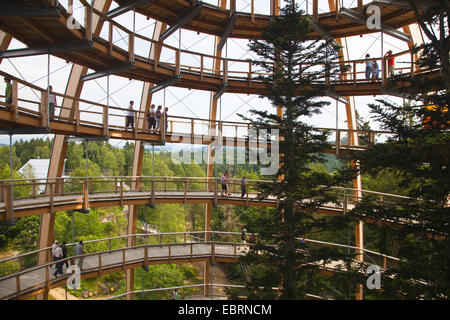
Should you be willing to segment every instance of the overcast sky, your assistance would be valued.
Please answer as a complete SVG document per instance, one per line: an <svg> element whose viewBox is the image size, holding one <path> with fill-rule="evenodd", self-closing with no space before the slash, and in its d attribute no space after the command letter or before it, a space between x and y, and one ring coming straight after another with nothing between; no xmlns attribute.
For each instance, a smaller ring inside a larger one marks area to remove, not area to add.
<svg viewBox="0 0 450 320"><path fill-rule="evenodd" d="M153 94L153 103L169 106L169 114L199 118L209 118L210 92L172 87ZM43 88L47 87L47 55L22 58L4 59L0 66L1 70L23 79ZM248 109L273 109L267 101L255 95L225 93L219 101L218 119L233 121L241 121L237 113L248 114ZM134 100L136 109L140 104L143 82L110 76L110 105L126 108L130 100ZM214 36L181 30L181 42L178 30L164 42L170 45L192 51L210 54L214 53ZM347 38L347 47L350 59L362 59L367 52L373 57L381 57L381 36L379 32L367 35ZM55 92L64 93L70 70L72 64L55 57L50 57L50 82ZM101 103L106 103L106 78L85 82L81 98ZM229 38L223 54L230 58L246 60L256 58L254 54L248 51L248 40ZM336 102L330 98L331 103L322 113L309 120L314 126L336 128ZM155 21L136 13L136 31L151 38ZM384 52L390 49L395 53L408 49L408 44L384 34ZM375 97L355 97L358 112L365 119L369 119L367 104L374 101ZM133 26L133 13L129 12L116 18L117 22L132 30ZM257 0L255 4L255 13L266 14L270 13L269 0ZM126 49L128 40L124 33L114 29L114 44ZM338 128L346 128L345 105L338 103ZM136 41L136 55L148 56L149 44L142 41ZM26 88L20 87L19 98L38 100L37 94ZM78 21L83 22L83 9L79 1L74 0L74 16ZM198 56L182 55L181 64L192 65L199 65ZM237 11L250 12L250 0L237 0ZM163 49L161 61L174 62L174 54ZM319 0L319 12L328 12L328 0ZM9 49L26 47L17 40L13 40ZM357 0L343 1L344 7L356 7ZM230 64L229 69L247 69L246 65ZM4 135L0 137L0 143L9 143L9 137ZM383 96L376 97L399 102L398 98ZM104 27L100 36L107 39L107 27ZM295 1L306 11L306 1ZM111 123L123 121L123 118L112 117ZM123 145L120 140L110 140L115 145ZM218 1L211 0L202 2L218 5ZM308 13L311 13L312 1L308 1ZM33 136L18 136L13 139L25 139ZM80 105L81 109L94 108L88 105ZM363 71L364 67L361 63L356 70ZM378 130L378 124L372 122L372 127ZM67 8L67 0L59 2ZM3 81L0 90L4 90ZM364 1L365 5L371 1ZM117 6L114 2L112 8Z"/></svg>

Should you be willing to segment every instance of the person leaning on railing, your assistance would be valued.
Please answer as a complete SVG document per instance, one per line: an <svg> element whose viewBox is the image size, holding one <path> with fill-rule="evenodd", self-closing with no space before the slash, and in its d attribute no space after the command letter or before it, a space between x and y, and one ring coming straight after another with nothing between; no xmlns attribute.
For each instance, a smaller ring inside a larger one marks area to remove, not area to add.
<svg viewBox="0 0 450 320"><path fill-rule="evenodd" d="M395 57L392 56L392 50L390 50L385 54L384 58L388 59L387 60L388 70L388 74L389 76L393 76L394 74L395 61Z"/></svg>
<svg viewBox="0 0 450 320"><path fill-rule="evenodd" d="M6 85L5 90L5 102L9 104L12 104L12 87L11 80L7 78L4 78L4 81Z"/></svg>
<svg viewBox="0 0 450 320"><path fill-rule="evenodd" d="M56 105L57 103L55 93L54 95L52 86L49 86L48 89L49 94L48 94L49 112L50 117L52 118L54 117Z"/></svg>

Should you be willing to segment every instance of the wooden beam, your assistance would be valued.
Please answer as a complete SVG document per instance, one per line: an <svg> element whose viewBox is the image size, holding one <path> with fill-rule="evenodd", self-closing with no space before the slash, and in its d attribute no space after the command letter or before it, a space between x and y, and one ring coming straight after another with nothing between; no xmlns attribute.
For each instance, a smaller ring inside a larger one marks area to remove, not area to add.
<svg viewBox="0 0 450 320"><path fill-rule="evenodd" d="M64 141L64 135L55 135L53 143L48 173L47 177L61 177L67 148L67 142ZM52 244L54 235L54 223L55 215L49 212L41 215L41 220L39 242L39 248L49 247ZM87 73L88 68L79 65L73 64L66 88L65 94L79 99L83 85L80 81L81 76ZM73 118L73 100L64 99L62 105L62 106L68 109L62 109L60 115L63 117ZM113 0L96 0L93 7L102 12L107 12ZM103 23L98 18L94 17L92 25L96 36L100 34ZM43 252L38 255L38 264L45 264L50 258L45 251ZM39 294L38 299L47 299L47 294L43 296ZM47 188L46 193L48 194L50 190Z"/></svg>

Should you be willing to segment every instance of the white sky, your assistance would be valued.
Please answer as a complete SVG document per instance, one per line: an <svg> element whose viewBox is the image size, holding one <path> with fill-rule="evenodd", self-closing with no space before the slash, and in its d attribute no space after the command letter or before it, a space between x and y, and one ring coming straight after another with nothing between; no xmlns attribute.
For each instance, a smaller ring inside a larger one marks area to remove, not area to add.
<svg viewBox="0 0 450 320"><path fill-rule="evenodd" d="M166 105L169 109L169 114L190 117L209 118L210 92L171 87L154 94L152 103ZM22 58L4 59L0 66L1 70L23 79L43 88L47 87L47 55ZM253 95L225 93L222 97L218 107L222 120L235 121L242 121L236 112L249 115L248 109L273 109L268 102ZM130 100L134 100L136 109L140 104L143 82L127 79L115 76L110 76L110 105L126 108ZM347 38L348 51L350 59L362 59L367 52L372 57L381 57L381 39L380 32L361 36ZM181 30L181 48L194 51L213 55L214 49L214 36L194 32L186 30ZM50 62L50 82L55 92L64 93L70 70L71 64L52 56ZM80 98L101 103L106 103L106 78L85 82ZM248 51L247 40L229 38L223 54L229 58L242 59L255 58L254 54ZM319 127L336 128L336 100L329 99L332 103L323 112L310 120L312 124ZM152 36L155 21L136 13L136 31L148 37ZM391 49L394 53L407 50L408 44L384 34L384 52ZM369 112L367 104L374 101L374 97L355 97L357 112L365 119L369 119ZM129 12L116 18L116 21L131 30L133 29L133 13ZM255 4L255 13L262 14L270 14L269 0L257 0ZM114 31L114 44L126 49L128 40L123 32ZM149 44L141 41L136 41L136 54L148 57ZM345 106L339 102L338 123L339 128L346 128ZM74 17L80 22L84 20L82 7L78 0L74 0ZM237 11L250 12L250 0L237 0ZM198 58L190 55L182 55L181 64L199 65ZM30 89L24 88L19 91L20 98L37 100L36 96ZM180 44L178 30L164 42L177 48ZM328 12L328 0L319 0L319 12ZM161 61L174 61L174 55L163 50ZM14 39L8 49L22 48L26 46ZM344 7L356 7L357 0L343 0ZM13 140L37 137L43 135L16 135ZM0 135L0 143L9 144L9 136ZM384 96L375 97L399 102L399 98ZM305 11L307 1L301 0L296 1ZM107 39L107 25L105 25L100 36ZM122 145L123 141L111 140L112 145ZM218 5L218 0L208 0L203 2ZM241 66L230 64L229 69L235 70ZM312 1L308 1L308 12L311 13ZM364 71L364 65L358 65L358 71ZM378 124L372 122L372 129L378 129ZM59 2L67 8L67 0ZM111 124L119 120L111 117ZM81 105L81 109L91 107ZM113 2L112 9L118 6ZM248 65L242 65L244 71ZM0 90L4 90L3 81ZM364 1L365 5L371 1Z"/></svg>

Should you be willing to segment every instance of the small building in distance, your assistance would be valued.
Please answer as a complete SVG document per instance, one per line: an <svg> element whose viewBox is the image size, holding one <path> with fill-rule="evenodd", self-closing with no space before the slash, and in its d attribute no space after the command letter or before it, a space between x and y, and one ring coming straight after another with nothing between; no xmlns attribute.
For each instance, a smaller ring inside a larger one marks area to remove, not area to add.
<svg viewBox="0 0 450 320"><path fill-rule="evenodd" d="M22 175L24 179L35 179L39 182L44 182L43 180L47 178L48 171L50 159L31 159L21 167L18 172ZM40 194L45 191L45 185L43 184L37 186L37 192ZM64 164L63 173L63 177L67 177L64 175L65 171L65 162Z"/></svg>

